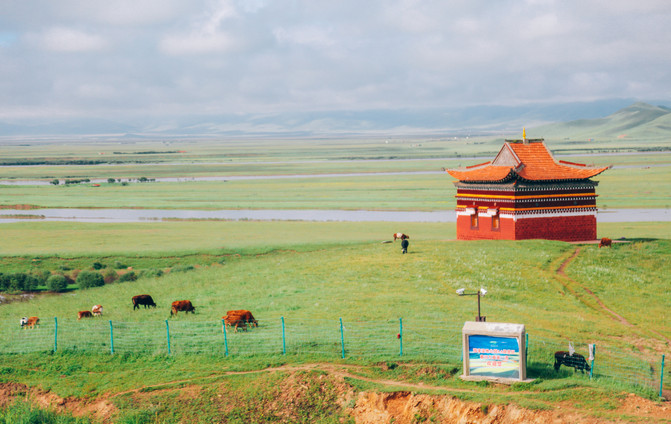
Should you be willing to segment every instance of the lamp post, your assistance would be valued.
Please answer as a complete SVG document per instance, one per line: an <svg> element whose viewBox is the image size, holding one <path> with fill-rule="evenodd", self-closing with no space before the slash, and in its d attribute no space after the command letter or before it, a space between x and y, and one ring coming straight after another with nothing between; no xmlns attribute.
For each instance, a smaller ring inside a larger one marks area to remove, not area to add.
<svg viewBox="0 0 671 424"><path fill-rule="evenodd" d="M486 317L481 315L480 299L481 297L486 295L487 291L486 289L482 288L475 293L465 293L465 288L461 288L455 291L460 296L474 295L477 296L478 300L478 316L476 317L476 321L479 322L484 322L486 321Z"/></svg>

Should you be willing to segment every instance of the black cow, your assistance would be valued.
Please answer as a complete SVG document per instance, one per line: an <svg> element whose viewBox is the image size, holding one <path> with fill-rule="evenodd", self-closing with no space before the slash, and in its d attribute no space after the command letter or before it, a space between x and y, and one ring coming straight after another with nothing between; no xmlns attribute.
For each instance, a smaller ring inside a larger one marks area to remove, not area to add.
<svg viewBox="0 0 671 424"><path fill-rule="evenodd" d="M559 371L561 365L574 368L574 372L580 369L583 374L586 371L590 371L591 369L584 356L574 352L572 355L565 351L559 351L555 353L555 362L554 367L555 371Z"/></svg>
<svg viewBox="0 0 671 424"><path fill-rule="evenodd" d="M155 303L150 295L145 294L143 295L132 296L133 309L139 308L140 305L144 305L145 309L149 306L156 307Z"/></svg>

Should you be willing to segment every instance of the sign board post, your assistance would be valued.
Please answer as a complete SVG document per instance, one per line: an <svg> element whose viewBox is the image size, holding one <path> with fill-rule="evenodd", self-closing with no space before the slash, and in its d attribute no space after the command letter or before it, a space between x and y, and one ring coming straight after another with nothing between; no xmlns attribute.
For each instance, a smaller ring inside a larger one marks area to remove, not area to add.
<svg viewBox="0 0 671 424"><path fill-rule="evenodd" d="M525 326L521 324L486 322L465 322L462 332L463 348L463 374L461 378L465 380L485 380L510 384L516 382L527 382L532 380L526 378L526 359Z"/></svg>

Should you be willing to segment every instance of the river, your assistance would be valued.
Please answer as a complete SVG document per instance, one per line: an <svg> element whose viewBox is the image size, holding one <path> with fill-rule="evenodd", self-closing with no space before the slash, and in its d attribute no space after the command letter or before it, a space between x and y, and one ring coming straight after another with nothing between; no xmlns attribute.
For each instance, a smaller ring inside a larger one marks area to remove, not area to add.
<svg viewBox="0 0 671 424"><path fill-rule="evenodd" d="M92 209L56 208L26 210L0 209L0 223L23 222L28 220L107 223L150 222L157 222L173 220L215 220L304 221L335 222L339 221L362 222L456 222L455 212L451 210L437 212L401 211L333 210L173 210L151 209ZM598 211L597 222L671 222L671 209L605 209Z"/></svg>

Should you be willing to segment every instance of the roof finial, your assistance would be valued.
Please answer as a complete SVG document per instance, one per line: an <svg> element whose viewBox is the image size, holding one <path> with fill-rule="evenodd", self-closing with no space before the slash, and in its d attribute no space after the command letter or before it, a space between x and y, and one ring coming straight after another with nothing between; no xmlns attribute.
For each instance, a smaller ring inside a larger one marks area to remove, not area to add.
<svg viewBox="0 0 671 424"><path fill-rule="evenodd" d="M526 135L526 131L524 127L523 128L523 143L527 143Z"/></svg>

